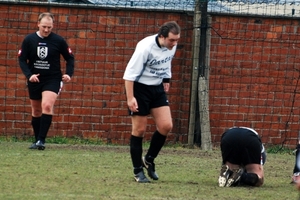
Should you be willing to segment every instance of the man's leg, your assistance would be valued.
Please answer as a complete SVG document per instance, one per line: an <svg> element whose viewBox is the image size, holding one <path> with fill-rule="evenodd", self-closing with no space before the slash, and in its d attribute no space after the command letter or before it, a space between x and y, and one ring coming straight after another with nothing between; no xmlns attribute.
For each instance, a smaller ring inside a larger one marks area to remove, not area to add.
<svg viewBox="0 0 300 200"><path fill-rule="evenodd" d="M164 106L156 108L155 108L151 110L151 113L154 119L157 129L154 133L152 137L150 145L146 158L149 158L152 163L157 156L164 144L167 136L170 131L172 130L173 126L171 115L170 107L168 106Z"/></svg>
<svg viewBox="0 0 300 200"><path fill-rule="evenodd" d="M147 120L147 116L139 116L135 115L131 117L132 119L132 134L130 140L130 153L133 166L134 177L136 181L142 183L146 183L150 181L145 177L143 170L143 167L141 159L143 151L142 147L142 143L145 130L146 130Z"/></svg>
<svg viewBox="0 0 300 200"><path fill-rule="evenodd" d="M219 178L219 186L222 187L226 186L227 187L235 186L240 179L242 174L243 174L243 168L239 165L231 163L227 161L222 167L221 172Z"/></svg>
<svg viewBox="0 0 300 200"><path fill-rule="evenodd" d="M243 170L240 165L235 163L240 163L240 159L238 155L238 154L235 153L239 151L239 148L235 145L236 136L235 138L236 133L234 129L229 129L224 133L222 134L220 148L221 146L222 164L220 174L218 179L219 187L228 187L235 186L236 184L239 180L243 171Z"/></svg>
<svg viewBox="0 0 300 200"><path fill-rule="evenodd" d="M293 171L292 182L292 183L296 183L299 182L300 178L300 144L298 144L296 148L295 157L295 163Z"/></svg>
<svg viewBox="0 0 300 200"><path fill-rule="evenodd" d="M252 186L259 186L263 185L264 181L264 173L263 166L259 164L249 164L245 166L245 170L246 172L242 174L241 179L241 184L244 184Z"/></svg>
<svg viewBox="0 0 300 200"><path fill-rule="evenodd" d="M30 149L37 149L36 143L38 140L39 133L41 121L41 115L42 111L41 106L41 100L34 100L30 99L31 106L32 110L32 116L31 123L33 130L35 138L35 140L33 144L28 148Z"/></svg>
<svg viewBox="0 0 300 200"><path fill-rule="evenodd" d="M39 131L40 129L41 117L36 117L32 116L31 125L32 125L35 138L34 144L35 143L36 143L38 139Z"/></svg>
<svg viewBox="0 0 300 200"><path fill-rule="evenodd" d="M47 134L51 125L52 121L52 115L45 114L43 113L41 117L41 122L39 134L38 139L38 141L42 142L44 145L47 135Z"/></svg>
<svg viewBox="0 0 300 200"><path fill-rule="evenodd" d="M165 142L167 135L172 129L173 126L172 121L171 114L169 106L163 106L161 107L155 108L151 110L151 113L153 117L156 124L157 129L154 133L151 140L149 149L146 155L143 159L143 163L146 168L147 168L148 174L152 179L157 180L158 180L158 176L155 171L155 167L154 160L158 155Z"/></svg>
<svg viewBox="0 0 300 200"><path fill-rule="evenodd" d="M50 91L44 91L42 94L42 100L41 105L42 111L40 129L38 138L38 142L35 144L37 145L39 150L44 150L45 148L45 141L52 122L52 120L54 104L57 98L57 93Z"/></svg>

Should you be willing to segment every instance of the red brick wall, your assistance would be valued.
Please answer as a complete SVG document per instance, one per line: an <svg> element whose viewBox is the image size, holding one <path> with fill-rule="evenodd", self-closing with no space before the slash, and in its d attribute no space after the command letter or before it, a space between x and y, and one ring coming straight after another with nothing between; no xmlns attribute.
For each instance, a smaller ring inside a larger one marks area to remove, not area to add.
<svg viewBox="0 0 300 200"><path fill-rule="evenodd" d="M168 141L187 141L189 106L189 86L191 59L192 16L182 13L157 12L149 11L117 10L69 7L52 7L40 5L13 5L0 4L0 22L1 26L0 33L0 67L1 71L0 78L1 91L0 100L2 113L0 119L0 135L14 135L20 137L26 137L32 134L30 123L31 118L29 102L24 76L18 66L17 54L23 40L26 35L37 30L37 18L39 13L49 11L55 15L54 31L64 37L73 51L76 60L75 73L71 83L66 84L55 106L55 114L51 128L48 136L89 137L94 137L104 141L123 144L128 144L131 131L131 121L127 114L127 106L125 98L124 82L122 78L126 65L130 58L138 41L146 36L156 33L160 25L166 21L173 20L177 21L183 29L180 42L181 48L179 48L173 61L173 76L169 95L174 123L173 131L169 136ZM149 127L145 139L149 139L155 128L153 121L149 118Z"/></svg>
<svg viewBox="0 0 300 200"><path fill-rule="evenodd" d="M32 134L30 123L31 115L25 80L17 61L17 53L25 36L37 29L36 24L37 16L40 12L51 11L55 16L54 31L65 38L74 52L76 60L75 74L71 83L66 84L55 106L55 114L49 135L97 138L103 141L128 145L131 128L130 119L127 115L123 76L124 70L137 42L145 36L155 33L162 23L169 20L175 20L183 27L180 42L181 48L177 49L176 57L173 61L173 75L169 98L171 105L174 127L168 138L170 142L187 142L191 70L192 29L193 16L182 13L124 10L118 10L69 7L54 7L38 5L11 5L1 4L0 9L0 71L0 84L3 89L0 92L1 115L0 120L0 135L14 135L20 137L26 137ZM212 15L210 66L210 121L213 144L217 145L224 130L232 126L248 126L257 130L262 137L263 142L273 144L295 144L299 128L299 96L298 92L299 64L299 24L297 19L280 19L225 16ZM152 131L156 128L150 118L146 139L150 138Z"/></svg>
<svg viewBox="0 0 300 200"><path fill-rule="evenodd" d="M299 130L299 113L300 99L299 91L300 43L299 45L300 34L299 21L295 19L283 19L248 17L218 16L213 16L210 64L211 69L210 74L210 108L211 130L215 142L220 141L220 135L224 130L225 127L239 126L246 126L251 127L258 131L262 138L263 142L271 144L285 144L295 146Z"/></svg>

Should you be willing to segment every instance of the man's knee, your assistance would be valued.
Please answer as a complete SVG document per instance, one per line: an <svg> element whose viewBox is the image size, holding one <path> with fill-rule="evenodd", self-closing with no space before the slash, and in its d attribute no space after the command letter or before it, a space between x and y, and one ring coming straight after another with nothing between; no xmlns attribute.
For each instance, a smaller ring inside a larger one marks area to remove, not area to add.
<svg viewBox="0 0 300 200"><path fill-rule="evenodd" d="M171 123L166 124L164 128L165 128L165 131L169 133L169 131L170 133L173 127L172 121Z"/></svg>
<svg viewBox="0 0 300 200"><path fill-rule="evenodd" d="M173 124L172 123L168 123L166 124L162 125L164 126L158 127L157 128L157 129L159 132L160 133L163 135L166 135L171 132L172 128L173 128Z"/></svg>
<svg viewBox="0 0 300 200"><path fill-rule="evenodd" d="M145 132L146 132L146 127L144 126L139 126L137 127L133 127L132 131L132 135L136 136L137 137L143 137Z"/></svg>
<svg viewBox="0 0 300 200"><path fill-rule="evenodd" d="M53 111L54 103L50 101L42 101L41 105L42 113L47 114L53 114Z"/></svg>
<svg viewBox="0 0 300 200"><path fill-rule="evenodd" d="M36 117L40 117L42 114L42 108L40 107L32 107L32 116Z"/></svg>

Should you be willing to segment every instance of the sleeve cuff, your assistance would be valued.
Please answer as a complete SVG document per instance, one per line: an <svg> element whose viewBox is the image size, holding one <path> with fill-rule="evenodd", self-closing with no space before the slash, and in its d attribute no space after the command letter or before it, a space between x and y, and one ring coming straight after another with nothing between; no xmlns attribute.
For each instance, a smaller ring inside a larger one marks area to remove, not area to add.
<svg viewBox="0 0 300 200"><path fill-rule="evenodd" d="M163 81L163 83L169 83L170 82L170 78L164 78Z"/></svg>

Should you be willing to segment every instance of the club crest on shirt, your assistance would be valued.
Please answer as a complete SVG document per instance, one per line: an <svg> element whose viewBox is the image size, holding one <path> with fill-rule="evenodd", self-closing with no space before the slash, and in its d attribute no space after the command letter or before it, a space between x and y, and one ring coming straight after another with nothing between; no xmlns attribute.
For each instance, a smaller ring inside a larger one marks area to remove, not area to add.
<svg viewBox="0 0 300 200"><path fill-rule="evenodd" d="M38 57L42 60L46 58L48 54L48 47L40 46L38 46L37 49L37 53Z"/></svg>

